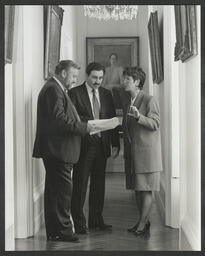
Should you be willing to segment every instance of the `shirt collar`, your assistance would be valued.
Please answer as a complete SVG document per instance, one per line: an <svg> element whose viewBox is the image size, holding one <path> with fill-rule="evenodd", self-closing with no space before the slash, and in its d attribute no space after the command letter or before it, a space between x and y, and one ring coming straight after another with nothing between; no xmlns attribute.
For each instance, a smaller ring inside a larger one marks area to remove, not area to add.
<svg viewBox="0 0 205 256"><path fill-rule="evenodd" d="M133 99L131 97L131 104L132 106L135 102L137 98L137 101L140 97L141 99L142 93L143 95L143 90L140 90L138 93Z"/></svg>
<svg viewBox="0 0 205 256"><path fill-rule="evenodd" d="M131 98L131 105L133 105L136 99L139 95L140 94L140 90L134 98Z"/></svg>
<svg viewBox="0 0 205 256"><path fill-rule="evenodd" d="M93 88L90 87L86 81L85 83L86 87L88 91L88 93L92 93ZM97 94L98 94L98 89L94 89Z"/></svg>

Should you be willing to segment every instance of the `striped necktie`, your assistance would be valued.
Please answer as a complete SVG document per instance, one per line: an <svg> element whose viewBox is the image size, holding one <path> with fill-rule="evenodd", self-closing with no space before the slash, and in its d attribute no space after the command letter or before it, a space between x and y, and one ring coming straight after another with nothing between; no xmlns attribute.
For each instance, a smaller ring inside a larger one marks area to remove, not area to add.
<svg viewBox="0 0 205 256"><path fill-rule="evenodd" d="M93 106L93 111L94 119L99 119L100 113L100 106L98 100L96 96L96 92L95 89L92 89L93 96L92 100ZM101 137L101 133L100 132L96 134L98 137Z"/></svg>
<svg viewBox="0 0 205 256"><path fill-rule="evenodd" d="M100 107L98 100L96 96L96 92L95 89L92 89L93 96L92 101L93 105L93 109L94 119L99 119Z"/></svg>

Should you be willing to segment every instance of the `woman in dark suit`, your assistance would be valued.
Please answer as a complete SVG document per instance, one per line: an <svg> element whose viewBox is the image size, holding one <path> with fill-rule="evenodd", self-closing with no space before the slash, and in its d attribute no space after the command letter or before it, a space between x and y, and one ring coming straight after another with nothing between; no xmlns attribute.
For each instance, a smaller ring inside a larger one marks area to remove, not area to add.
<svg viewBox="0 0 205 256"><path fill-rule="evenodd" d="M162 171L161 148L161 141L159 128L160 124L159 108L156 99L152 96L148 95L142 90L146 76L145 72L140 67L130 67L125 69L123 73L124 79L124 87L125 91L129 92L131 96L131 101L128 106L125 123L127 136L130 142L131 162L131 166L130 171L131 173L132 189L136 191L137 198L137 202L140 214L138 221L133 227L128 229L129 232L134 232L136 236L140 235L149 230L150 226L149 217L153 201L152 192L160 190L160 172Z"/></svg>

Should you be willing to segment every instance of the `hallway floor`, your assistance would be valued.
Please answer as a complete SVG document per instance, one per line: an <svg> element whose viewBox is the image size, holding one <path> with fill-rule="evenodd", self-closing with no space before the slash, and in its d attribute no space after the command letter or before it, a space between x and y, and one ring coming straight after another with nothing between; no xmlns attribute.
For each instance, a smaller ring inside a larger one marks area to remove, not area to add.
<svg viewBox="0 0 205 256"><path fill-rule="evenodd" d="M165 227L161 220L156 204L154 203L150 220L151 222L150 233L136 238L132 233L127 232L127 228L136 223L137 211L135 200L135 196L133 192L129 190L125 190L125 179L123 173L108 173L106 176L106 190L104 212L105 223L114 225L113 226L112 232L92 231L87 235L79 235L80 239L80 243L56 242L47 242L46 239L44 227L32 238L26 239L16 239L15 250L20 251L62 250L82 250L119 251L145 251L149 250L158 251L178 251L178 243L179 237L178 230L167 227ZM85 212L87 212L87 201L85 206Z"/></svg>

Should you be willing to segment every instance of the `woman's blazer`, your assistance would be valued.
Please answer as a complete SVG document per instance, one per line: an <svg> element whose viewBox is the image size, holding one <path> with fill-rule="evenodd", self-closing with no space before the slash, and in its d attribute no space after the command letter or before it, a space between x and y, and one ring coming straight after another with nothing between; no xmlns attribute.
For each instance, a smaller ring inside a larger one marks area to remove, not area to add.
<svg viewBox="0 0 205 256"><path fill-rule="evenodd" d="M138 95L133 105L136 106L139 111L140 115L139 120L126 114L126 122L127 134L130 141L131 147L131 153L133 168L134 173L148 173L153 172L162 171L161 145L160 130L160 119L159 108L156 99L152 96L147 95L141 90ZM128 112L130 106L129 104L127 111Z"/></svg>

